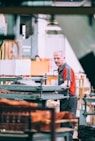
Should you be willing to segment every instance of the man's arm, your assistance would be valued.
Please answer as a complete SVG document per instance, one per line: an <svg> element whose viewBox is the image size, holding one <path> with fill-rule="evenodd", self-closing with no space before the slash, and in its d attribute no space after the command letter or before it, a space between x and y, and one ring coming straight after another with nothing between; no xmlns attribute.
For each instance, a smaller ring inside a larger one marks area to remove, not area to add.
<svg viewBox="0 0 95 141"><path fill-rule="evenodd" d="M70 87L70 80L65 80L64 83L63 83L60 85L63 89L67 89L65 88Z"/></svg>

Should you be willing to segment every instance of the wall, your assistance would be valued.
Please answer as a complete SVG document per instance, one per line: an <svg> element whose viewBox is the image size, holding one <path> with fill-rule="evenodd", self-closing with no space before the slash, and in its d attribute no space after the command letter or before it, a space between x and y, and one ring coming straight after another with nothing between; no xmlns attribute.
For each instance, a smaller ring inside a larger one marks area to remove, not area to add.
<svg viewBox="0 0 95 141"><path fill-rule="evenodd" d="M63 32L68 39L68 40L74 51L76 55L79 59L85 55L92 50L93 51L95 51L95 19L93 19L93 23L91 27L89 24L89 19L88 15L58 15L57 14L56 19L59 23L59 24L61 27Z"/></svg>

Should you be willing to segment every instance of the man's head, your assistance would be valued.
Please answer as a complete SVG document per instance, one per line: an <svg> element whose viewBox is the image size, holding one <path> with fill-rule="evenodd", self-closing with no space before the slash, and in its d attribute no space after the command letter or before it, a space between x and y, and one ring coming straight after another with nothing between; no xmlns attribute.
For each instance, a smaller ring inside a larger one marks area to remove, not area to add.
<svg viewBox="0 0 95 141"><path fill-rule="evenodd" d="M59 67L62 67L64 65L65 61L65 56L63 52L64 51L57 51L55 52L54 53L54 54L53 58L54 56L54 60L55 64Z"/></svg>
<svg viewBox="0 0 95 141"><path fill-rule="evenodd" d="M40 59L39 55L35 55L35 59L36 61L40 61Z"/></svg>

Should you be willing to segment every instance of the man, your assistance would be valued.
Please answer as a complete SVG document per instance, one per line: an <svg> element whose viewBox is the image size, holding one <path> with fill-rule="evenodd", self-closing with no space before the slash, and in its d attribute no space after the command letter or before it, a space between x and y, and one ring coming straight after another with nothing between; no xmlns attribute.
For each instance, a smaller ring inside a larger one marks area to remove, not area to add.
<svg viewBox="0 0 95 141"><path fill-rule="evenodd" d="M36 61L40 61L40 56L39 55L35 55L35 59Z"/></svg>
<svg viewBox="0 0 95 141"><path fill-rule="evenodd" d="M61 87L65 89L65 87L66 89L68 85L69 89L68 91L69 95L69 98L67 98L60 100L60 111L67 111L71 112L75 115L76 115L77 103L76 91L76 87L75 74L73 70L66 62L64 53L61 51L57 51L55 52L54 53L54 59L55 63L58 67L58 85L63 86ZM61 125L67 127L71 127L73 128L71 124L69 123L65 123L67 124L63 124ZM72 132L70 139L70 141L72 141L72 134L73 134ZM63 93L65 96L64 90Z"/></svg>

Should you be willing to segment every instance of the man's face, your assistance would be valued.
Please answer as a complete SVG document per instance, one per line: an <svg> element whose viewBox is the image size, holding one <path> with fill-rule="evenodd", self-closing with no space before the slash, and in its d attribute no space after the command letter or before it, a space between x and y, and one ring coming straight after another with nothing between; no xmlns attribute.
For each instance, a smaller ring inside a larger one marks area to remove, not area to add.
<svg viewBox="0 0 95 141"><path fill-rule="evenodd" d="M59 67L63 67L62 66L65 62L65 58L63 58L62 54L60 52L56 53L58 52L54 53L54 60L55 64Z"/></svg>

